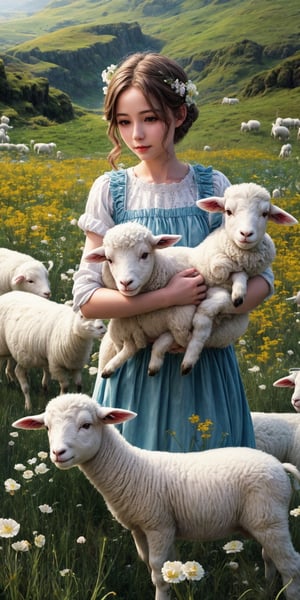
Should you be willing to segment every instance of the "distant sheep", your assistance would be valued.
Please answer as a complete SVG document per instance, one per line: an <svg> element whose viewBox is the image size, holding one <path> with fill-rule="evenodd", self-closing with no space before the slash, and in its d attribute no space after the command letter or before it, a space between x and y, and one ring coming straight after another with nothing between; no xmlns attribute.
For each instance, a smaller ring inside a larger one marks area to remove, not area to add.
<svg viewBox="0 0 300 600"><path fill-rule="evenodd" d="M260 129L261 124L260 121L252 119L251 119L247 121L249 122L242 122L241 125L241 131L259 131Z"/></svg>
<svg viewBox="0 0 300 600"><path fill-rule="evenodd" d="M48 404L44 413L19 419L13 423L14 427L33 430L47 428L51 459L55 466L62 470L77 466L103 497L110 512L125 528L131 531L139 555L149 568L156 591L154 600L170 600L170 585L164 581L161 570L166 560L174 560L175 552L174 543L176 538L204 541L210 541L231 536L235 531L243 532L261 544L267 582L271 582L277 569L281 576L287 600L298 600L300 596L300 556L293 547L289 530L288 510L292 491L288 472L300 481L300 474L294 465L281 463L271 455L252 448L240 447L229 447L190 453L157 452L141 449L130 445L112 425L131 419L136 414L126 410L103 407L86 395L68 394L52 399Z"/></svg>
<svg viewBox="0 0 300 600"><path fill-rule="evenodd" d="M234 105L239 103L239 99L238 98L230 97L223 97L222 104L225 104Z"/></svg>
<svg viewBox="0 0 300 600"><path fill-rule="evenodd" d="M56 144L54 143L34 143L33 148L34 152L39 155L42 154L51 154L56 148Z"/></svg>
<svg viewBox="0 0 300 600"><path fill-rule="evenodd" d="M289 374L277 380L273 384L273 386L278 387L286 387L294 389L291 399L291 403L294 408L296 412L300 412L300 369L290 369ZM300 459L300 453L299 455L299 461Z"/></svg>
<svg viewBox="0 0 300 600"><path fill-rule="evenodd" d="M280 150L279 157L282 158L286 158L290 156L292 152L292 145L289 143L282 145L281 149Z"/></svg>
<svg viewBox="0 0 300 600"><path fill-rule="evenodd" d="M202 273L208 287L207 298L196 308L192 306L174 307L130 318L110 320L108 332L117 350L116 356L110 359L101 376L109 377L116 369L139 349L147 345L148 340L154 339L148 373L153 376L161 367L165 352L169 351L175 339L178 344L186 348L181 368L183 374L188 373L194 365L205 345L220 347L232 343L236 328L236 339L246 331L248 315L232 315L232 305L237 306L242 303L246 294L248 278L265 271L275 257L274 243L265 231L268 218L280 224L297 223L296 219L271 203L269 193L262 187L252 183L245 183L226 188L223 198L216 197L199 200L197 205L207 211L224 213L224 223L195 248L179 247L167 247L179 240L178 236L153 236L152 232L136 223L125 223L110 229L104 237L103 246L93 250L84 258L90 262L103 262L102 276L105 287L116 288L125 295L135 295L142 291L148 291L164 287L175 273L192 266ZM214 328L215 320L221 312L224 319ZM100 351L101 367L106 359ZM218 326L223 331L218 340ZM139 260L145 254L145 260ZM230 340L226 326L230 332Z"/></svg>
<svg viewBox="0 0 300 600"><path fill-rule="evenodd" d="M290 136L290 132L288 128L284 126L280 125L272 124L271 132L271 136L275 138L277 138L281 140L286 141L288 140Z"/></svg>
<svg viewBox="0 0 300 600"><path fill-rule="evenodd" d="M13 365L11 359L16 362L15 373L16 377L19 382L25 398L25 409L31 409L31 401L26 370L38 367L44 369L43 385L46 389L50 376L59 382L61 394L68 390L69 378L72 377L79 392L81 388L81 373L82 369L89 359L95 337L99 339L104 335L106 328L100 319L86 319L79 313L75 313L70 306L18 291L14 291L0 296L0 360L9 359L9 365Z"/></svg>
<svg viewBox="0 0 300 600"><path fill-rule="evenodd" d="M1 247L0 250L0 295L13 290L16 290L33 293L46 298L50 297L51 293L49 281L49 275L50 265L48 270L42 262L27 254Z"/></svg>

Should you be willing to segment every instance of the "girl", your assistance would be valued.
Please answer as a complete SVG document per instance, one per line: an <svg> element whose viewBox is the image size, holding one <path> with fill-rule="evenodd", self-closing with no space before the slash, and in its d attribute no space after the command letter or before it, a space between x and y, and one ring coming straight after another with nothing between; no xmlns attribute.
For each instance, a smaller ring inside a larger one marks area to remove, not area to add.
<svg viewBox="0 0 300 600"><path fill-rule="evenodd" d="M113 170L97 178L91 189L84 214L79 218L79 225L86 233L84 254L101 244L105 232L115 224L135 220L150 228L154 234L165 233L182 234L181 244L194 247L221 222L221 215L210 216L195 205L198 198L216 195L222 196L225 188L231 184L222 173L199 165L192 166L179 160L175 152L175 144L182 139L198 116L198 110L195 103L196 89L182 68L173 60L155 53L138 53L127 58L112 75L107 87L104 112L108 125L108 134L114 145L109 157ZM137 417L123 425L122 432L126 439L137 446L154 450L184 451L225 446L255 446L251 419L233 348L229 346L224 349L204 349L198 362L189 375L181 376L180 369L183 349L176 347L166 356L163 367L155 377L148 377L149 347L132 358L109 379L103 379L98 375L93 395L102 405L128 408L136 412ZM74 279L74 309L82 312L85 317L106 319L131 316L170 306L190 304L198 305L206 296L206 285L201 273L188 269L174 276L165 288L131 297L125 297L117 291L104 288L101 283L101 267L97 264L82 263ZM249 280L246 302L236 312L249 311L263 301L272 288L273 279L271 271ZM139 160L134 167L120 170L116 167L123 142Z"/></svg>

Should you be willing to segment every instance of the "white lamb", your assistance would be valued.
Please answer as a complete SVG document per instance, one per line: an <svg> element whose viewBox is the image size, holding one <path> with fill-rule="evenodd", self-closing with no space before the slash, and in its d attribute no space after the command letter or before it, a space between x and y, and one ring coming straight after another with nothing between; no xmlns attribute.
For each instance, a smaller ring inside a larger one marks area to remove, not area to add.
<svg viewBox="0 0 300 600"><path fill-rule="evenodd" d="M271 136L275 138L277 138L281 140L286 141L288 140L290 136L290 132L288 128L282 125L276 125L274 122L272 125L271 132Z"/></svg>
<svg viewBox="0 0 300 600"><path fill-rule="evenodd" d="M165 354L175 341L186 349L181 369L183 374L188 373L196 362L204 346L221 347L231 343L244 333L248 322L248 315L232 315L232 303L236 306L242 303L246 294L248 278L265 270L271 263L275 255L274 244L265 230L268 219L285 224L297 223L296 219L271 203L270 194L262 187L252 183L228 187L223 198L216 197L199 200L197 205L207 211L224 213L224 223L195 248L179 247L173 248L167 247L179 240L179 236L155 236L147 229L136 223L126 223L110 229L104 237L103 246L92 251L85 257L87 261L103 262L102 278L105 286L117 289L125 295L135 295L142 291L147 291L163 287L175 273L192 266L202 273L209 288L206 298L197 309L193 306L175 307L126 319L112 319L109 324L108 333L116 347L117 353L106 343L101 347L99 368L103 377L108 377L140 348L145 347L149 341L154 339L148 373L153 376L160 369Z"/></svg>
<svg viewBox="0 0 300 600"><path fill-rule="evenodd" d="M277 380L273 384L273 386L278 387L286 387L294 389L291 399L291 403L294 408L296 412L300 412L300 369L296 368L291 368L289 374ZM300 459L300 452L299 457Z"/></svg>
<svg viewBox="0 0 300 600"><path fill-rule="evenodd" d="M18 290L35 294L46 298L50 297L51 293L48 274L50 269L54 263L49 264L48 271L42 262L27 254L5 248L0 248L0 295L13 290Z"/></svg>
<svg viewBox="0 0 300 600"><path fill-rule="evenodd" d="M253 119L251 119L246 122L243 122L242 121L240 130L244 132L249 131L259 131L260 129L261 124L260 121Z"/></svg>
<svg viewBox="0 0 300 600"><path fill-rule="evenodd" d="M292 152L292 145L289 143L282 145L280 150L279 157L282 158L286 158L290 156Z"/></svg>
<svg viewBox="0 0 300 600"><path fill-rule="evenodd" d="M131 531L139 556L149 567L153 583L156 589L155 600L169 600L171 587L163 580L161 570L165 561L174 559L174 538L206 541L220 539L241 531L254 538L262 547L266 577L269 582L278 570L286 587L285 593L288 600L300 600L300 556L293 547L289 533L288 514L291 491L291 484L287 471L300 480L300 474L294 465L280 463L274 456L250 448L230 447L192 453L180 453L158 452L140 449L129 444L112 425L134 418L135 414L125 410L101 407L97 402L82 394L68 394L52 399L43 414L21 418L12 425L24 429L36 429L47 428L52 462L60 469L67 469L77 465L103 497L112 515L127 529Z"/></svg>
<svg viewBox="0 0 300 600"><path fill-rule="evenodd" d="M59 382L61 394L67 391L70 376L77 387L77 391L81 391L81 372L83 367L89 360L94 338L102 338L106 328L100 319L86 319L80 314L75 314L71 307L64 304L60 304L35 295L17 291L13 291L0 296L0 360L8 359L11 368L13 358L16 364L15 371L16 377L20 384L25 400L25 409L31 409L31 403L28 380L26 371L31 368L41 367L44 371L42 383L46 390L50 376Z"/></svg>
<svg viewBox="0 0 300 600"><path fill-rule="evenodd" d="M300 470L300 416L290 413L277 413L251 412L257 449L271 454L277 458L281 462L288 462L293 464Z"/></svg>
<svg viewBox="0 0 300 600"><path fill-rule="evenodd" d="M54 143L43 143L39 142L41 143L36 143L33 145L33 149L35 153L39 155L42 154L51 154L56 148L56 144Z"/></svg>

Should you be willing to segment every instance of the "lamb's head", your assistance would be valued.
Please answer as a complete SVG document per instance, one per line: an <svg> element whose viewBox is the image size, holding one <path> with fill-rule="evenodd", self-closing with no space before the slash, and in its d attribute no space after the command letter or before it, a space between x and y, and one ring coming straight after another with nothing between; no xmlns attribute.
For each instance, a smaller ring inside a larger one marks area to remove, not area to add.
<svg viewBox="0 0 300 600"><path fill-rule="evenodd" d="M44 413L37 415L23 417L13 423L13 427L24 429L47 429L50 449L50 459L59 469L68 469L72 467L81 465L92 459L100 451L104 425L115 425L135 417L136 413L122 409L101 407L96 401L83 394L65 394L52 399L47 405Z"/></svg>
<svg viewBox="0 0 300 600"><path fill-rule="evenodd" d="M101 319L90 319L86 318L80 313L76 313L74 317L73 330L76 333L81 337L87 339L101 339L105 334L107 329L104 323Z"/></svg>
<svg viewBox="0 0 300 600"><path fill-rule="evenodd" d="M94 249L83 257L88 262L102 262L107 261L111 273L118 289L123 295L129 296L133 296L139 293L150 279L155 262L155 251L173 245L182 238L178 235L155 235L147 228L135 222L122 223L108 230L103 239L103 246Z"/></svg>
<svg viewBox="0 0 300 600"><path fill-rule="evenodd" d="M296 368L294 369L290 369L290 373L284 377L277 380L273 383L273 387L286 387L294 389L291 399L291 403L294 408L296 412L300 412L300 369Z"/></svg>
<svg viewBox="0 0 300 600"><path fill-rule="evenodd" d="M25 262L16 269L11 281L11 286L12 290L21 290L19 291L29 292L42 297L49 298L51 294L47 268L43 264L38 261L29 261Z"/></svg>
<svg viewBox="0 0 300 600"><path fill-rule="evenodd" d="M268 220L270 220L281 225L291 225L299 222L293 216L271 203L271 198L269 192L263 187L253 183L243 183L230 186L224 191L224 197L214 197L198 200L197 205L201 208L209 212L223 212L224 216L224 226L229 239L233 242L240 248L244 250L250 250L258 245L264 237Z"/></svg>

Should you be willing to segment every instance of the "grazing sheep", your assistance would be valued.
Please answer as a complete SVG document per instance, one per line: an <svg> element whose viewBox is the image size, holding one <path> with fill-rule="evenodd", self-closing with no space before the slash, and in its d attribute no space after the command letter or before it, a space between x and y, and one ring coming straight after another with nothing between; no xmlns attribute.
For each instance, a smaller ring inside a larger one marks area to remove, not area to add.
<svg viewBox="0 0 300 600"><path fill-rule="evenodd" d="M102 407L88 396L79 394L67 394L53 399L48 404L43 414L21 418L13 423L14 427L26 429L47 429L52 463L63 470L77 465L103 497L112 515L127 529L131 531L139 556L149 567L153 583L156 589L155 600L169 600L171 587L163 580L161 570L165 561L174 559L174 542L176 538L205 541L221 539L238 531L252 537L261 544L267 581L272 580L276 570L281 574L287 600L300 600L300 556L293 547L289 533L288 512L291 495L291 484L287 471L300 480L300 474L294 465L281 463L271 455L251 448L231 447L215 449L196 453L175 453L144 450L130 445L112 425L134 418L135 414L126 410Z"/></svg>
<svg viewBox="0 0 300 600"><path fill-rule="evenodd" d="M280 189L278 188L274 188L272 192L272 197L273 199L278 198L280 198L282 194Z"/></svg>
<svg viewBox="0 0 300 600"><path fill-rule="evenodd" d="M292 147L290 143L289 143L282 145L282 146L280 150L279 157L282 158L286 158L290 156L292 152Z"/></svg>
<svg viewBox="0 0 300 600"><path fill-rule="evenodd" d="M253 119L251 119L247 121L249 122L242 122L241 125L241 131L259 131L260 129L261 124L260 121Z"/></svg>
<svg viewBox="0 0 300 600"><path fill-rule="evenodd" d="M271 132L271 136L275 138L277 138L281 140L286 141L288 140L290 136L290 132L288 128L282 125L276 125L274 122L272 125Z"/></svg>
<svg viewBox="0 0 300 600"><path fill-rule="evenodd" d="M278 223L289 224L298 222L291 215L271 204L269 193L262 187L252 183L227 187L223 198L208 198L198 201L197 205L207 211L224 213L224 223L195 248L179 247L173 248L167 247L179 240L179 236L155 236L147 229L136 223L125 223L111 228L104 237L103 246L93 250L84 258L89 261L104 262L102 276L105 287L117 289L125 295L135 295L142 291L147 291L164 287L175 273L192 266L202 273L209 288L206 299L198 306L175 307L124 319L111 319L108 332L118 353L105 364L106 356L100 351L100 371L103 377L109 377L116 369L139 349L146 346L149 340L154 339L148 371L151 376L157 373L162 364L165 352L169 350L174 340L186 349L181 368L183 374L188 373L197 361L204 345L218 347L226 346L244 333L248 322L248 315L232 315L232 305L237 306L242 303L246 294L248 278L264 271L271 263L275 255L274 243L265 231L268 218ZM223 332L219 336L218 328Z"/></svg>
<svg viewBox="0 0 300 600"><path fill-rule="evenodd" d="M239 103L239 99L238 98L228 97L223 97L222 104L225 104L234 105Z"/></svg>
<svg viewBox="0 0 300 600"><path fill-rule="evenodd" d="M300 470L300 415L299 417L293 413L279 413L251 412L257 449L271 454L283 463L286 462L294 464Z"/></svg>
<svg viewBox="0 0 300 600"><path fill-rule="evenodd" d="M34 152L39 155L40 154L51 154L56 148L56 144L54 143L34 143L33 148Z"/></svg>
<svg viewBox="0 0 300 600"><path fill-rule="evenodd" d="M23 253L5 248L0 248L0 295L13 290L18 290L35 294L49 299L51 294L48 274L50 269L48 271L43 263L37 260L31 256Z"/></svg>
<svg viewBox="0 0 300 600"><path fill-rule="evenodd" d="M77 387L77 391L81 391L81 372L84 365L88 362L93 343L93 339L102 337L106 329L101 319L86 319L79 313L75 314L71 307L64 304L60 304L35 295L17 291L13 291L0 296L0 359L8 359L11 368L13 358L16 364L15 373L25 398L25 409L31 409L31 403L28 380L26 373L27 369L38 367L43 368L44 372L42 384L45 389L50 376L59 382L61 394L68 390L69 378L71 376Z"/></svg>
<svg viewBox="0 0 300 600"><path fill-rule="evenodd" d="M291 399L291 403L294 408L296 412L300 412L300 369L295 368L290 370L289 374L275 381L273 384L274 387L288 387L294 389ZM300 453L299 456L300 459Z"/></svg>

